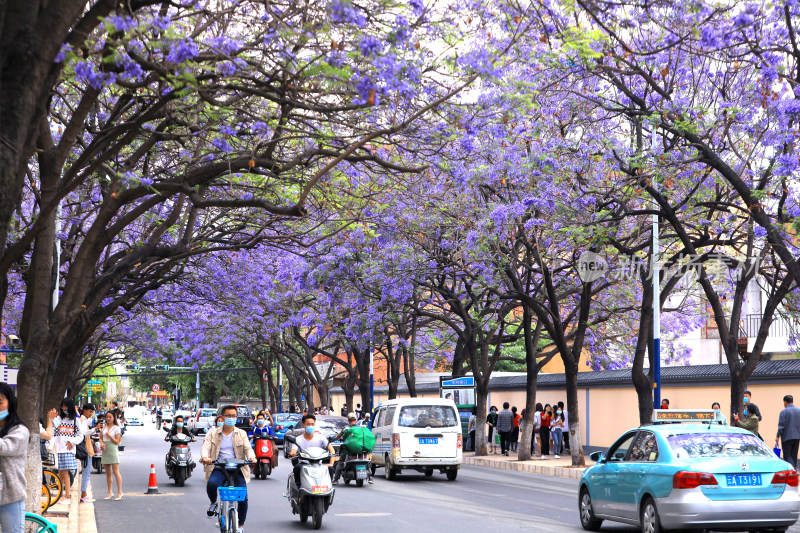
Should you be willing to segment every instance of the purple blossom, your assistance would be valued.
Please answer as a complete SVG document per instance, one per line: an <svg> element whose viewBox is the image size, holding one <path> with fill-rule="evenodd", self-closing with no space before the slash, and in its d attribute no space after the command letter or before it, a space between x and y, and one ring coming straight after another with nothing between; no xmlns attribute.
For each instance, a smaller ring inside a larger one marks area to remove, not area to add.
<svg viewBox="0 0 800 533"><path fill-rule="evenodd" d="M370 35L365 35L362 39L359 45L360 51L363 56L368 57L373 55L378 55L381 53L383 46L381 40L374 36Z"/></svg>
<svg viewBox="0 0 800 533"><path fill-rule="evenodd" d="M131 17L120 15L115 15L108 19L110 23L114 26L115 31L120 32L124 32L128 31L133 28L137 26L136 20Z"/></svg>
<svg viewBox="0 0 800 533"><path fill-rule="evenodd" d="M167 61L174 63L182 63L198 56L198 50L196 44L190 41L183 40L174 43L171 45L170 50L167 56Z"/></svg>
<svg viewBox="0 0 800 533"><path fill-rule="evenodd" d="M145 186L151 186L153 183L153 179L148 177L142 177L141 180L141 184Z"/></svg>
<svg viewBox="0 0 800 533"><path fill-rule="evenodd" d="M229 153L233 151L232 150L228 143L226 139L220 138L216 138L212 140L212 143L216 148L225 153Z"/></svg>
<svg viewBox="0 0 800 533"><path fill-rule="evenodd" d="M350 0L333 0L329 5L333 22L347 24L352 24L358 27L363 27L366 23L366 19L365 15L361 10L354 6Z"/></svg>
<svg viewBox="0 0 800 533"><path fill-rule="evenodd" d="M66 57L66 53L71 51L72 49L71 45L67 44L63 44L61 48L54 61L56 63L60 63L64 61Z"/></svg>
<svg viewBox="0 0 800 533"><path fill-rule="evenodd" d="M218 129L220 132L226 135L234 135L238 132L232 127L228 125L224 125Z"/></svg>
<svg viewBox="0 0 800 533"><path fill-rule="evenodd" d="M425 8L423 0L409 0L409 4L415 14L415 15L419 16L424 12Z"/></svg>
<svg viewBox="0 0 800 533"><path fill-rule="evenodd" d="M105 76L97 71L94 65L86 61L79 61L75 67L75 73L78 79L87 83L96 90L100 90L107 83L113 83L117 77L113 73L109 73Z"/></svg>

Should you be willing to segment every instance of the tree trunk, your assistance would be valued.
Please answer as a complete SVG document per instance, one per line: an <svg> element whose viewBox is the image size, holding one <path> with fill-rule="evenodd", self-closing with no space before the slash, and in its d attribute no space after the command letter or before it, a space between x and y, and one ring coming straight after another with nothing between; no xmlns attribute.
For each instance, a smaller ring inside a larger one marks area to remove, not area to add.
<svg viewBox="0 0 800 533"><path fill-rule="evenodd" d="M647 424L652 420L653 402L653 378L652 374L653 365L651 364L647 374L644 370L644 361L647 354L651 352L652 326L651 328L653 314L652 305L652 297L642 299L642 307L640 311L640 322L631 373L633 384L637 394L640 424Z"/></svg>
<svg viewBox="0 0 800 533"><path fill-rule="evenodd" d="M343 386L343 390L345 395L345 401L346 413L354 412L354 395L355 383L353 379L348 375L345 379Z"/></svg>
<svg viewBox="0 0 800 533"><path fill-rule="evenodd" d="M585 467L585 460L582 447L580 428L580 421L577 380L577 363L574 365L565 365L566 389L567 399L570 446L572 461L572 466L576 466Z"/></svg>
<svg viewBox="0 0 800 533"><path fill-rule="evenodd" d="M476 378L476 395L477 409L475 429L475 456L484 456L488 454L487 441L487 426L486 422L488 413L488 380L480 380L480 382ZM486 384L481 382L486 381Z"/></svg>
<svg viewBox="0 0 800 533"><path fill-rule="evenodd" d="M523 461L532 459L531 444L533 440L533 429L539 368L536 360L538 336L541 329L541 321L537 321L537 325L535 339L531 327L532 314L527 306L523 306L523 327L526 356L526 392L525 415L520 422L520 440L518 448L518 460Z"/></svg>

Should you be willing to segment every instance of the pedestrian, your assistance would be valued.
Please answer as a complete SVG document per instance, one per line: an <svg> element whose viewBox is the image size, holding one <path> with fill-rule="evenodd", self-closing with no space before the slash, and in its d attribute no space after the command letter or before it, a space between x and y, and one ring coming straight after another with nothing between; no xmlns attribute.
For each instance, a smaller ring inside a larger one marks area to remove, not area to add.
<svg viewBox="0 0 800 533"><path fill-rule="evenodd" d="M752 395L750 391L746 390L743 394L743 403L750 408L747 411L755 413L760 421L762 420L762 416L760 410L758 406L752 402Z"/></svg>
<svg viewBox="0 0 800 533"><path fill-rule="evenodd" d="M77 472L78 463L75 456L78 444L84 441L76 415L74 400L65 397L60 406L60 411L54 422L54 446L57 459L58 474L63 486L62 503L66 505L71 505L70 491L72 479Z"/></svg>
<svg viewBox="0 0 800 533"><path fill-rule="evenodd" d="M544 409L541 403L537 403L535 407L533 430L533 437L531 440L531 444L532 448L531 452L532 456L537 450L540 457L542 453L540 432L541 426L541 420L542 414ZM535 451L534 446L536 449Z"/></svg>
<svg viewBox="0 0 800 533"><path fill-rule="evenodd" d="M489 426L487 439L489 447L490 453L496 453L496 445L494 441L494 433L497 423L497 406L490 406L490 412L487 416L486 422Z"/></svg>
<svg viewBox="0 0 800 533"><path fill-rule="evenodd" d="M121 430L115 413L113 410L106 413L105 422L101 430L101 445L102 453L101 464L105 467L108 495L103 499L108 500L113 498L112 486L113 481L112 476L116 479L117 485L117 496L114 501L118 501L123 498L122 485L122 480L119 468L119 460L118 449L122 436Z"/></svg>
<svg viewBox="0 0 800 533"><path fill-rule="evenodd" d="M544 410L541 414L540 428L541 454L542 459L548 459L550 451L550 426L552 418L552 409L549 404L545 406Z"/></svg>
<svg viewBox="0 0 800 533"><path fill-rule="evenodd" d="M715 420L718 424L723 425L728 425L726 416L721 412L721 408L719 402L714 402L711 407L715 413Z"/></svg>
<svg viewBox="0 0 800 533"><path fill-rule="evenodd" d="M83 406L81 417L79 419L79 426L84 439L83 443L87 454L86 458L81 459L81 492L80 503L88 503L95 500L88 498L88 488L90 479L91 471L90 463L91 459L94 455L94 448L91 437L90 423L95 410L95 406L89 403Z"/></svg>
<svg viewBox="0 0 800 533"><path fill-rule="evenodd" d="M668 399L664 398L661 403L661 405L660 409L669 409L669 405L670 403Z"/></svg>
<svg viewBox="0 0 800 533"><path fill-rule="evenodd" d="M513 414L509 409L509 402L503 402L503 408L497 415L496 429L500 437L501 454L505 456L509 456L508 449L513 428Z"/></svg>
<svg viewBox="0 0 800 533"><path fill-rule="evenodd" d="M477 417L477 406L473 406L469 419L468 424L468 451L475 452L475 437Z"/></svg>
<svg viewBox="0 0 800 533"><path fill-rule="evenodd" d="M513 406L511 410L513 415L513 421L514 427L512 431L511 440L511 447L512 451L517 451L519 438L520 424L521 416L518 414L516 406Z"/></svg>
<svg viewBox="0 0 800 533"><path fill-rule="evenodd" d="M749 406L745 404L741 418L736 414L734 414L734 425L745 429L758 436L759 434L759 421L757 415L751 411Z"/></svg>
<svg viewBox="0 0 800 533"><path fill-rule="evenodd" d="M356 407L355 412L359 420L360 419L362 418L362 410L361 405L359 402Z"/></svg>
<svg viewBox="0 0 800 533"><path fill-rule="evenodd" d="M0 383L0 484L0 531L7 533L25 533L25 513L26 483L25 472L27 464L27 452L30 432L20 417L17 410L17 400L14 390L7 383Z"/></svg>
<svg viewBox="0 0 800 533"><path fill-rule="evenodd" d="M347 415L347 407L346 405L342 406L340 413L342 417Z"/></svg>
<svg viewBox="0 0 800 533"><path fill-rule="evenodd" d="M570 448L569 439L569 431L568 412L563 401L559 401L557 404L558 408L562 410L562 413L564 417L564 428L562 436L562 450L568 450L568 452Z"/></svg>
<svg viewBox="0 0 800 533"><path fill-rule="evenodd" d="M550 426L553 437L554 447L553 452L556 459L560 458L562 452L563 438L563 433L565 426L565 420L562 408L557 408Z"/></svg>
<svg viewBox="0 0 800 533"><path fill-rule="evenodd" d="M800 410L793 403L793 395L787 395L783 397L784 407L780 414L776 439L776 446L780 438L783 451L783 458L790 463L795 470L797 470L797 466L798 444L800 444Z"/></svg>

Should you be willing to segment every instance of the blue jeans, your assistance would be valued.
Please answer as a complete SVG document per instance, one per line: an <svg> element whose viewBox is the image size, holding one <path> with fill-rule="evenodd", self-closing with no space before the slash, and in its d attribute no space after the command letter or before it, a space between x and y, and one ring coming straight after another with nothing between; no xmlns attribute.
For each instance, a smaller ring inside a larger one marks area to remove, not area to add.
<svg viewBox="0 0 800 533"><path fill-rule="evenodd" d="M217 502L217 489L227 480L226 473L220 468L215 468L212 472L207 483L207 494L211 503ZM246 498L245 501L238 502L238 519L240 527L244 525L246 518L248 506L248 502ZM235 487L246 487L246 482L244 476L241 471L237 469L236 473L233 477Z"/></svg>
<svg viewBox="0 0 800 533"><path fill-rule="evenodd" d="M562 444L563 446L562 433L563 431L561 427L553 429L554 437L553 435L554 447L554 454L559 456L562 452Z"/></svg>
<svg viewBox="0 0 800 533"><path fill-rule="evenodd" d="M25 500L20 501L7 504L0 507L0 530L4 533L24 533L25 527Z"/></svg>
<svg viewBox="0 0 800 533"><path fill-rule="evenodd" d="M81 492L87 492L90 480L91 471L92 465L92 459L90 456L87 460L87 463L85 467L82 467L81 478Z"/></svg>

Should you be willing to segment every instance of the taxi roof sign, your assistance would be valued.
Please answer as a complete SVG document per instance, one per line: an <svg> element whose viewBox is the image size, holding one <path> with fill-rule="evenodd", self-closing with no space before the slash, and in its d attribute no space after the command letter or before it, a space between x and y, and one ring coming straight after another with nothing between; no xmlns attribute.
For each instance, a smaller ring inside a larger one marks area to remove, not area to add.
<svg viewBox="0 0 800 533"><path fill-rule="evenodd" d="M653 423L664 423L703 422L714 422L716 419L716 414L714 410L683 410L661 409L653 409Z"/></svg>

